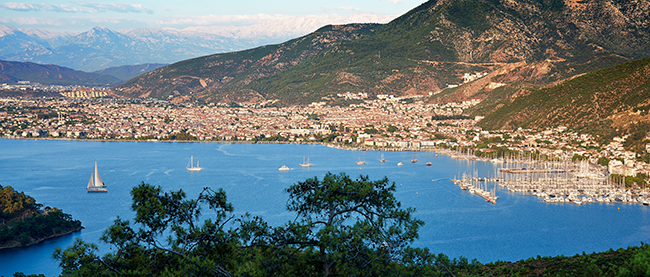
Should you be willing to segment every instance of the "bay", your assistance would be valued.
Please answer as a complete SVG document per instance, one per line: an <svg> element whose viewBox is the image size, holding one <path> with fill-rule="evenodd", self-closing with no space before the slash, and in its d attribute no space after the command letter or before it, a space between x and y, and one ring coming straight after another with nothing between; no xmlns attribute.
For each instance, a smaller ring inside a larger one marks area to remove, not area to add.
<svg viewBox="0 0 650 277"><path fill-rule="evenodd" d="M94 141L34 140L0 139L0 184L24 192L46 206L57 207L81 221L84 227L82 231L25 248L0 250L0 275L11 276L16 270L27 274L38 273L53 277L61 272L52 256L55 247L66 248L77 238L98 244L101 253L112 250L98 241L102 233L117 217L132 219L130 189L142 182L161 186L165 191L183 189L189 197L195 197L204 187L223 188L236 213L248 213L261 216L275 227L293 219L295 215L286 211L288 196L283 190L294 183L316 176L321 178L328 172L344 172L355 178L362 174L376 180L386 177L397 185L396 196L404 207L415 207L416 217L425 221L418 240L412 244L416 247L427 247L435 253L444 253L452 258L462 256L485 263L496 261L514 261L538 256L575 255L639 245L650 240L650 209L643 205L594 203L583 205L542 203L538 198L497 189L498 204L494 205L477 196L461 190L449 180L463 173L478 172L479 176L493 175L498 165L477 161L456 160L443 155L436 157L434 152L416 152L417 163L411 164L412 152L349 151L318 145L222 143L110 142ZM85 189L96 159L101 176L108 188L109 193L87 193ZM185 168L192 154L204 169L199 172L189 172ZM300 168L303 157L309 157L312 167ZM279 167L285 164L293 170L278 171ZM355 164L360 159L366 160L365 166ZM382 153L386 163L378 162Z"/></svg>

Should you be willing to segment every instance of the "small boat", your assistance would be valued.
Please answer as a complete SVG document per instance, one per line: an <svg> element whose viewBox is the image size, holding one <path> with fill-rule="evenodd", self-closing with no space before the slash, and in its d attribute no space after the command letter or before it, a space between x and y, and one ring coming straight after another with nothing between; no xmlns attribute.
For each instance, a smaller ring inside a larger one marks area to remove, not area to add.
<svg viewBox="0 0 650 277"><path fill-rule="evenodd" d="M191 156L190 160L186 168L189 171L201 171L202 169L203 168L199 167L199 162L197 159L197 164L195 167L193 164L193 156Z"/></svg>
<svg viewBox="0 0 650 277"><path fill-rule="evenodd" d="M427 162L426 165L426 166L430 166L433 164L431 162Z"/></svg>
<svg viewBox="0 0 650 277"><path fill-rule="evenodd" d="M285 165L282 166L277 170L282 171L287 171L291 169Z"/></svg>
<svg viewBox="0 0 650 277"><path fill-rule="evenodd" d="M309 158L307 158L307 162L305 164L305 157L303 157L303 163L300 164L301 167L311 167L312 165L313 164L309 163Z"/></svg>
<svg viewBox="0 0 650 277"><path fill-rule="evenodd" d="M398 162L397 165L397 166L401 166L404 164L402 162Z"/></svg>
<svg viewBox="0 0 650 277"><path fill-rule="evenodd" d="M417 159L415 157L415 152L413 152L413 160L412 158L411 163L417 163Z"/></svg>
<svg viewBox="0 0 650 277"><path fill-rule="evenodd" d="M380 162L383 163L387 160L384 159L384 155L382 152Z"/></svg>
<svg viewBox="0 0 650 277"><path fill-rule="evenodd" d="M357 163L358 165L362 165L365 164L365 161L360 158L362 157L359 157L359 159Z"/></svg>
<svg viewBox="0 0 650 277"><path fill-rule="evenodd" d="M94 169L91 175L87 188L87 192L107 192L107 191L106 187L101 178L98 172L97 164L95 160L94 167Z"/></svg>

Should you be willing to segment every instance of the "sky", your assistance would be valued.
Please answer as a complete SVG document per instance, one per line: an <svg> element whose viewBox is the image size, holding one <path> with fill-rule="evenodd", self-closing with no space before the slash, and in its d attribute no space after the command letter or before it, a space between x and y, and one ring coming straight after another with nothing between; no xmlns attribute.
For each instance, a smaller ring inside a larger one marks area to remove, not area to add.
<svg viewBox="0 0 650 277"><path fill-rule="evenodd" d="M21 29L39 29L58 32L84 32L96 26L100 26L115 30L146 28L172 28L176 29L195 28L239 27L264 24L270 28L291 28L307 22L320 25L354 23L386 23L427 1L424 0L345 0L310 1L298 0L209 0L205 1L185 0L148 0L112 1L56 0L19 2L0 0L0 24ZM271 24L267 22L284 22L281 24Z"/></svg>

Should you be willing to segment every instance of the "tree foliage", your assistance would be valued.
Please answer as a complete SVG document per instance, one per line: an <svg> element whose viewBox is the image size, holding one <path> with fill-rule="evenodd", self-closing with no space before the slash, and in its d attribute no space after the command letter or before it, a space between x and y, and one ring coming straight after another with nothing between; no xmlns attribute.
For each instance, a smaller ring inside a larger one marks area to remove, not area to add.
<svg viewBox="0 0 650 277"><path fill-rule="evenodd" d="M398 257L406 245L418 237L418 228L424 223L412 217L413 208L401 209L401 204L393 196L396 186L385 178L378 181L370 181L366 175L353 180L343 173L336 175L328 172L321 181L316 177L298 183L285 190L291 195L287 209L297 213L297 220L288 226L294 235L292 244L298 247L315 247L319 254L319 262L323 268L324 276L329 276L335 273L352 274L358 270L377 267L383 263L391 261Z"/></svg>
<svg viewBox="0 0 650 277"><path fill-rule="evenodd" d="M4 224L4 222L12 219L18 216L33 212L42 206L41 204L37 204L34 198L24 194L23 192L18 192L14 190L11 186L4 187L0 184L0 224Z"/></svg>
<svg viewBox="0 0 650 277"><path fill-rule="evenodd" d="M105 231L100 240L116 250L99 258L97 246L79 240L65 250L57 249L54 254L63 270L63 276L98 275L155 275L172 276L181 275L258 276L306 276L331 275L335 272L351 274L379 268L397 260L401 250L417 237L417 229L424 223L411 217L412 209L401 209L393 194L396 186L386 180L370 181L364 176L354 181L344 174L335 175L328 173L321 182L316 177L292 186L286 191L290 194L288 209L298 214L297 219L274 229L260 219L246 215L236 218L223 190L204 189L196 199L187 199L184 191L163 192L161 188L143 183L132 189L132 208L136 213L133 225L119 218ZM207 207L211 214L202 216L202 207Z"/></svg>
<svg viewBox="0 0 650 277"><path fill-rule="evenodd" d="M7 245L11 245L13 241L17 241L22 246L34 243L50 237L81 229L81 222L77 220L73 220L71 216L57 209L54 209L42 215L34 213L22 220L13 222L10 224L0 226L0 246Z"/></svg>
<svg viewBox="0 0 650 277"><path fill-rule="evenodd" d="M225 192L221 190L215 191L206 187L196 199L186 199L186 195L182 190L163 193L161 188L143 183L132 189L132 208L136 213L134 221L139 228L134 228L129 222L119 218L105 231L100 240L116 248L117 252L108 254L101 258L95 254L97 246L80 241L65 250L57 249L53 256L60 261L64 275L74 276L82 275L86 272L96 272L92 275L124 275L185 276L210 275L231 276L230 270L235 266L234 249L240 245L240 237L252 239L241 235L230 225L231 221L241 221L232 215L233 208L226 200ZM203 204L211 211L211 218L199 222Z"/></svg>

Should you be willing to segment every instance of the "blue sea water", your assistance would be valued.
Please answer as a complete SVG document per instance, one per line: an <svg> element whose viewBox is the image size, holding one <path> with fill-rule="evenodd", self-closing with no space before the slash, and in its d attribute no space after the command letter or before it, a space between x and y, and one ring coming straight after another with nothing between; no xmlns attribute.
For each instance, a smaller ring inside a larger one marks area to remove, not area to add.
<svg viewBox="0 0 650 277"><path fill-rule="evenodd" d="M51 277L61 272L52 255L55 247L66 248L77 238L98 244L101 252L111 251L109 246L98 242L102 232L118 217L132 219L130 189L142 182L161 186L165 191L183 189L189 197L195 197L204 187L223 188L238 214L246 212L260 216L273 225L281 225L296 216L286 211L288 196L283 190L296 182L316 176L320 178L328 172L344 172L353 177L368 175L372 181L386 177L397 184L396 196L404 207L415 207L416 217L426 222L413 246L430 248L434 253L444 253L451 257L465 257L486 263L496 261L514 261L538 256L572 255L638 245L642 242L650 242L650 210L647 206L624 204L544 204L535 197L505 191L497 188L498 205L487 203L484 199L461 190L449 180L463 173L477 171L480 176L494 175L496 165L484 162L451 159L443 154L436 157L434 152L416 152L417 163L411 164L412 152L355 151L336 149L320 145L200 143L61 141L0 139L0 184L26 193L44 205L60 208L82 222L82 231L25 248L0 250L0 275L9 276L18 271L28 274L41 273ZM108 186L109 193L87 193L85 189L96 159L102 179ZM185 168L192 154L204 169L199 172L189 172ZM303 157L309 157L313 167L300 168ZM277 169L285 164L293 170L281 172ZM366 165L356 165L357 159L365 159ZM387 162L379 163L382 152ZM425 162L432 162L432 167L425 166Z"/></svg>

